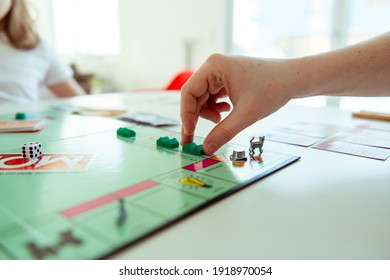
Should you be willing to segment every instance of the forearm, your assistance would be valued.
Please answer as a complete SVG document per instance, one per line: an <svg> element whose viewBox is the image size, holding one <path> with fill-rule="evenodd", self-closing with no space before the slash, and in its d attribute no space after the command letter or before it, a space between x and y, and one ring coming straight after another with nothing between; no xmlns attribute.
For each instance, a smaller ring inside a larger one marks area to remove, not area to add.
<svg viewBox="0 0 390 280"><path fill-rule="evenodd" d="M352 46L322 54L295 59L288 61L294 66L295 83L299 83L296 87L296 91L292 94L291 98L319 95L350 96L390 96L390 32L378 37Z"/></svg>
<svg viewBox="0 0 390 280"><path fill-rule="evenodd" d="M57 97L62 98L71 97L80 95L84 95L85 93L84 91L74 79L70 79L59 83L58 84L49 86L49 88Z"/></svg>

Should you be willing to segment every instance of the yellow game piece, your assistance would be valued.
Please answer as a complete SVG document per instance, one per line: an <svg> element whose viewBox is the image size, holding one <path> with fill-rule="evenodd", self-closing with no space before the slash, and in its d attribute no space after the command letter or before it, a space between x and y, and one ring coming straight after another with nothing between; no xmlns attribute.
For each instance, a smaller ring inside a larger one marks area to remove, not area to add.
<svg viewBox="0 0 390 280"><path fill-rule="evenodd" d="M204 187L209 188L210 186L203 182L195 178L191 177L185 177L180 180L180 181L182 184L187 185L199 187Z"/></svg>

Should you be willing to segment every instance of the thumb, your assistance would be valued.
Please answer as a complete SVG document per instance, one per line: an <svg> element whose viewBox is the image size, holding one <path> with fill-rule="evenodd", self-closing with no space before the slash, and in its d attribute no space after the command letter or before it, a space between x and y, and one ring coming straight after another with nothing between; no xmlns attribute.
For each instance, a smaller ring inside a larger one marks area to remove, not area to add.
<svg viewBox="0 0 390 280"><path fill-rule="evenodd" d="M221 146L225 144L229 141L245 128L249 126L249 123L245 122L245 111L244 113L240 110L235 107L228 116L211 130L211 131L204 141L203 146L205 153L211 155L215 153Z"/></svg>

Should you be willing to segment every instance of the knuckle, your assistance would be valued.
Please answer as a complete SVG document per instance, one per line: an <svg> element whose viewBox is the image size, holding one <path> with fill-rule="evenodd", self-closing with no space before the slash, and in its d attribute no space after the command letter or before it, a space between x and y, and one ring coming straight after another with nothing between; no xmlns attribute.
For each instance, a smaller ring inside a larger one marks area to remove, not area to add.
<svg viewBox="0 0 390 280"><path fill-rule="evenodd" d="M224 55L217 53L213 53L215 54L212 54L208 57L207 61L211 63L215 63L221 61L223 59Z"/></svg>

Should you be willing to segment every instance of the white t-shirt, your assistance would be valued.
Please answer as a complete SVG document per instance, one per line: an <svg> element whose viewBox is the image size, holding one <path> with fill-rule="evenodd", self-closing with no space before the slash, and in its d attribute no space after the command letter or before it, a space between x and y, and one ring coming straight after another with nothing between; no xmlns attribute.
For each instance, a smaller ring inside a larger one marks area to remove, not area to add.
<svg viewBox="0 0 390 280"><path fill-rule="evenodd" d="M36 48L29 50L24 50L16 49L11 46L0 36L0 103L8 102L17 103L28 103L40 100L41 94L41 87L53 85L66 80L72 77L72 70L60 60L54 52L44 40L41 40Z"/></svg>

